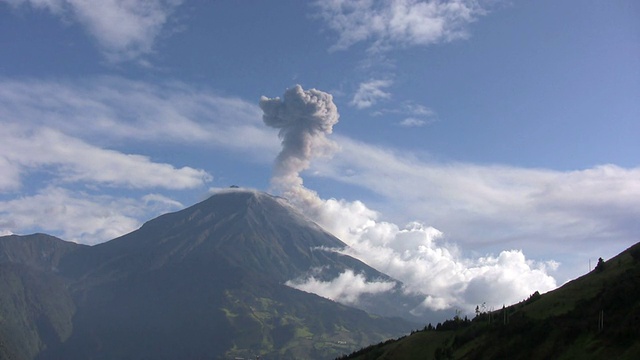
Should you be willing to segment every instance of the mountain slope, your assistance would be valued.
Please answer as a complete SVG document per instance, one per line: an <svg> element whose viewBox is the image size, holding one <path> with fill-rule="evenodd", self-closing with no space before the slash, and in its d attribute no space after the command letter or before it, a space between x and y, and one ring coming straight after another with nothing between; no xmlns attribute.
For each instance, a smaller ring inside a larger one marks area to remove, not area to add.
<svg viewBox="0 0 640 360"><path fill-rule="evenodd" d="M62 258L84 246L66 242L52 236L40 234L25 236L10 236L0 237L0 359L11 359L30 358L53 344L63 341L70 336L72 329L72 320L75 310L75 306L65 280L57 274L58 265Z"/></svg>
<svg viewBox="0 0 640 360"><path fill-rule="evenodd" d="M71 253L81 248L88 248L88 246L67 242L55 237L44 234L32 234L34 235L23 236L13 235L0 237L0 263L20 263L37 269L57 272L59 264L62 258Z"/></svg>
<svg viewBox="0 0 640 360"><path fill-rule="evenodd" d="M347 269L366 275L368 279L393 280L356 259L321 249L340 247L344 244L296 211L283 199L252 191L236 190L223 192L189 208L153 219L134 232L96 246L80 246L49 237L0 238L0 266L11 270L1 272L7 280L0 284L0 293L9 294L9 300L0 303L0 354L7 358L26 359L90 358L94 359L183 358L265 357L286 359L305 358L327 358L351 351L366 344L401 334L416 326L399 319L381 318L284 285L286 281L314 271L331 278ZM31 294L16 306L10 300L22 293ZM10 314L25 314L11 324L4 320ZM18 333L26 334L27 343L15 338Z"/></svg>
<svg viewBox="0 0 640 360"><path fill-rule="evenodd" d="M459 319L449 320L433 329L428 327L407 337L366 348L342 359L496 359L500 358L517 359L640 359L640 276L640 243L600 265L590 273L566 284L560 288L543 295L536 293L525 301L498 311L479 315L470 322Z"/></svg>
<svg viewBox="0 0 640 360"><path fill-rule="evenodd" d="M81 255L92 271L106 272L150 269L186 261L206 261L211 257L222 257L229 267L241 267L275 280L284 282L307 272L309 268L335 266L334 273L348 267L377 277L389 279L389 277L352 258L319 249L347 246L306 218L284 200L264 193L234 190L221 193L182 211L161 216L144 224L140 229L116 239L93 247L90 256Z"/></svg>

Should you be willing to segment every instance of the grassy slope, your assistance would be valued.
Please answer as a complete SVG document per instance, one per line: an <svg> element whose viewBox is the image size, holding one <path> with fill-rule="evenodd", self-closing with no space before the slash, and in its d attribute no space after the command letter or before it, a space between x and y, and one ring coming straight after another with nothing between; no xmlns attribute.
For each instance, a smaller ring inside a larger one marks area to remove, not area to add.
<svg viewBox="0 0 640 360"><path fill-rule="evenodd" d="M480 316L470 322L448 320L439 331L420 331L399 340L376 345L345 358L352 359L470 359L534 359L543 358L566 359L640 359L640 274L640 243L606 262L602 271L595 270L588 274L546 294L533 296L528 300L498 311ZM598 322L600 314L604 314L604 329L599 329Z"/></svg>
<svg viewBox="0 0 640 360"><path fill-rule="evenodd" d="M226 300L223 310L234 332L232 348L225 355L230 358L238 357L251 358L258 354L265 358L295 359L308 358L329 359L338 355L348 353L362 346L404 333L411 325L402 321L373 317L362 311L348 308L319 297L307 294L279 285L269 289L257 285L250 287L245 287L225 292Z"/></svg>

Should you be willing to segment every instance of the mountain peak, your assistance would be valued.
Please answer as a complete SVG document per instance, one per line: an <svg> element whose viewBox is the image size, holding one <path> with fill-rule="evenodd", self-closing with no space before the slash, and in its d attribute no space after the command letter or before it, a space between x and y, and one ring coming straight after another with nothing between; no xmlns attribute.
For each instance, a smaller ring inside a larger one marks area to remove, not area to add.
<svg viewBox="0 0 640 360"><path fill-rule="evenodd" d="M193 206L205 211L225 209L225 213L235 211L243 213L249 221L267 221L271 223L276 223L283 221L289 223L293 222L298 225L315 227L318 231L327 232L318 225L308 218L285 198L260 191L252 189L238 188L231 188L221 190L215 193L206 200ZM346 245L341 243L339 247L343 247Z"/></svg>
<svg viewBox="0 0 640 360"><path fill-rule="evenodd" d="M298 212L289 202L287 199L254 189L242 188L229 188L225 189L219 190L203 201L193 206L196 207L204 207L209 206L233 208L251 206L267 206L265 207L281 206L287 208L291 211Z"/></svg>
<svg viewBox="0 0 640 360"><path fill-rule="evenodd" d="M99 250L101 261L106 264L101 271L112 269L152 269L171 263L175 264L193 260L204 262L219 261L231 267L243 268L285 282L305 273L314 267L325 265L327 261L335 262L335 258L340 255L318 249L325 248L342 248L347 245L306 217L285 199L255 190L233 188L219 191L200 203L176 212L163 215L144 224L140 229L116 239L96 246Z"/></svg>

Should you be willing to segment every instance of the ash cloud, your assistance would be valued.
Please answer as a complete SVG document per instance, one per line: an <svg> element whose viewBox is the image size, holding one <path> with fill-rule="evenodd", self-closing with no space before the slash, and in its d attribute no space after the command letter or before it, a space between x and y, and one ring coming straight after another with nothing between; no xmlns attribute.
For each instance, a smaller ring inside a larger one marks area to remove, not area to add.
<svg viewBox="0 0 640 360"><path fill-rule="evenodd" d="M303 206L319 206L319 199L316 193L304 187L299 173L309 168L312 157L327 155L338 147L335 143L327 139L325 135L332 134L333 126L340 120L337 108L333 101L332 95L315 89L304 90L299 84L285 91L283 98L268 98L263 96L260 101L260 107L263 111L263 121L268 126L278 129L282 144L282 149L276 158L273 177L271 181L272 185L290 199L304 203Z"/></svg>

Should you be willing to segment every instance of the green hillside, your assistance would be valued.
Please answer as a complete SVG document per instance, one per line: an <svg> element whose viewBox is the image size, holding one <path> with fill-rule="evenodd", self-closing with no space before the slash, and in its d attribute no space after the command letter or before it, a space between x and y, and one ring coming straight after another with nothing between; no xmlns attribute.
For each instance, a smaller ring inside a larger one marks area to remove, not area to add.
<svg viewBox="0 0 640 360"><path fill-rule="evenodd" d="M592 272L568 283L558 289L543 295L536 293L522 302L493 312L480 314L472 320L456 318L434 326L429 326L406 337L374 345L340 358L365 360L376 359L640 359L640 247L639 243L610 260L600 263Z"/></svg>

